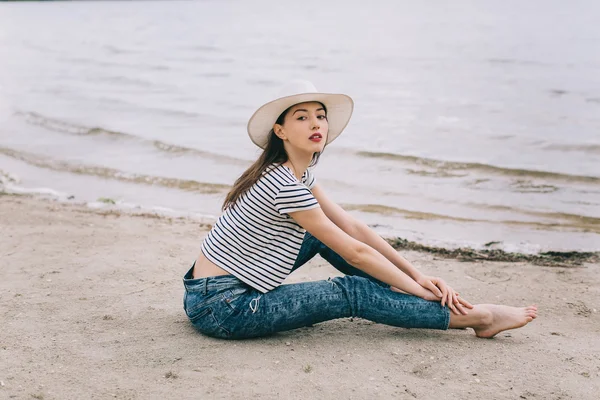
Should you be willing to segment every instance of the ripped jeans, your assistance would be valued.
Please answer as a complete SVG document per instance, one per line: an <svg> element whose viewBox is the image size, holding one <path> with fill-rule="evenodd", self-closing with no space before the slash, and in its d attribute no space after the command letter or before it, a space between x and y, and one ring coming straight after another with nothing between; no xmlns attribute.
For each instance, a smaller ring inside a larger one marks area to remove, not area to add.
<svg viewBox="0 0 600 400"><path fill-rule="evenodd" d="M329 320L347 317L358 317L379 323L400 327L413 328L447 329L450 321L449 310L438 302L427 301L421 298L392 291L389 286L355 268L313 236L307 232L293 270L299 268L318 253L346 276L324 280L282 285L264 294L244 283L232 275L192 279L193 266L183 278L185 288L184 309L193 326L202 333L214 337L228 339L240 339L263 336L279 332L307 326Z"/></svg>

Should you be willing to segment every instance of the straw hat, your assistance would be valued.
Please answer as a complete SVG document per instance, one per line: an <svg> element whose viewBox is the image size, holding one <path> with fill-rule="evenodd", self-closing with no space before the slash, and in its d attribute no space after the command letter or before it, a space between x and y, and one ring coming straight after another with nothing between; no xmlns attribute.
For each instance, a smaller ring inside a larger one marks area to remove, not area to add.
<svg viewBox="0 0 600 400"><path fill-rule="evenodd" d="M319 92L311 82L300 80L294 80L285 85L280 91L276 99L269 102L260 107L252 116L249 121L247 127L248 133L253 143L264 149L268 142L268 136L277 119L285 110L294 105L301 103L314 101L324 104L327 110L327 114L329 126L327 144L331 143L334 139L338 137L347 125L353 112L354 102L349 96L342 94L332 94Z"/></svg>

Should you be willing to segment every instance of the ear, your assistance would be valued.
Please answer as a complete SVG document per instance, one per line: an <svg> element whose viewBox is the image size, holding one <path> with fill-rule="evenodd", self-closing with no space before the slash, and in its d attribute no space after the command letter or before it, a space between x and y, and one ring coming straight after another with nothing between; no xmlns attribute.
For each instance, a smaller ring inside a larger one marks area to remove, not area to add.
<svg viewBox="0 0 600 400"><path fill-rule="evenodd" d="M273 130L276 135L281 139L286 141L286 137L283 128L283 126L279 124L274 124Z"/></svg>

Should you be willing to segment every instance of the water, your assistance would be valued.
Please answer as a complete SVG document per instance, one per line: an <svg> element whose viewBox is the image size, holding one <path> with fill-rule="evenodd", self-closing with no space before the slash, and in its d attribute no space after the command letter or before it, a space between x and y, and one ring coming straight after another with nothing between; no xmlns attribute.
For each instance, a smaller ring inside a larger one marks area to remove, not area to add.
<svg viewBox="0 0 600 400"><path fill-rule="evenodd" d="M306 1L299 3L233 0L176 2L57 2L0 4L0 179L18 178L5 186L54 191L84 202L109 197L122 203L164 208L216 217L228 187L259 154L244 130L250 114L290 78L311 79L321 90L347 93L355 99L355 113L349 127L324 154L315 172L319 183L333 199L381 233L448 247L463 245L479 247L496 240L507 250L600 250L600 53L599 2L529 1L388 2Z"/></svg>

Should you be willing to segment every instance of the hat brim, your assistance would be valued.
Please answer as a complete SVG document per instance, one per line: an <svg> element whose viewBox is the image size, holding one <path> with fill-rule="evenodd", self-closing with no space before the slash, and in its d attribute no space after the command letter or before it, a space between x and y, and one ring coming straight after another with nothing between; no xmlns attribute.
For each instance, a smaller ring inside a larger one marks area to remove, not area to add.
<svg viewBox="0 0 600 400"><path fill-rule="evenodd" d="M351 117L354 106L354 102L349 96L342 94L314 93L304 93L280 98L265 104L256 111L249 120L247 128L250 138L254 144L263 149L266 147L269 139L269 134L279 116L290 107L300 103L311 102L319 102L325 105L327 109L327 118L329 125L328 136L326 144L330 143L340 135L347 125Z"/></svg>

